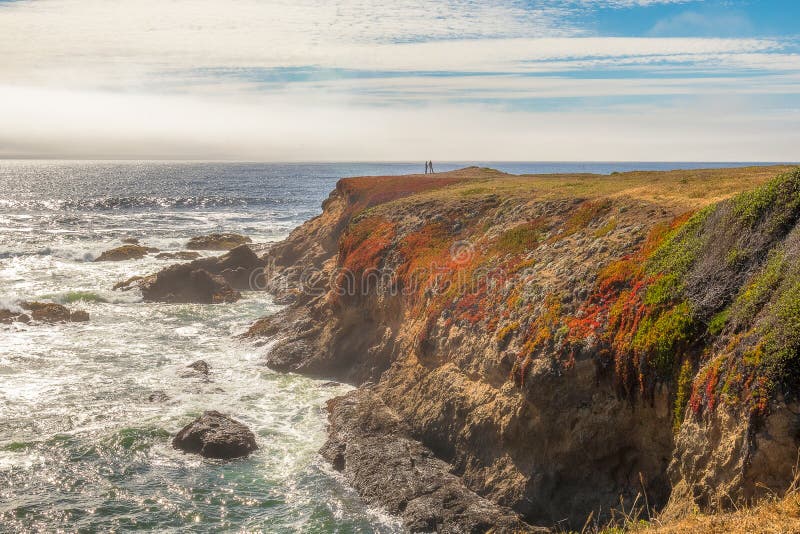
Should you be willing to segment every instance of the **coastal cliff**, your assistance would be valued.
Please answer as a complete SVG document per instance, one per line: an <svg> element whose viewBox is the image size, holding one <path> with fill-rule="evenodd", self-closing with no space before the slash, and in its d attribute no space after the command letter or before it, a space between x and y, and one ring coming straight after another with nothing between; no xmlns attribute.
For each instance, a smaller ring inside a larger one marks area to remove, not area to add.
<svg viewBox="0 0 800 534"><path fill-rule="evenodd" d="M783 491L793 482L800 438L800 408L796 396L800 375L800 171L788 168L756 168L593 175L514 176L479 167L435 175L342 179L323 205L323 212L268 251L265 285L287 307L253 325L247 335L274 339L267 357L270 367L350 382L363 387L330 403L331 431L323 453L366 499L400 515L411 530L484 531L493 523L500 531L528 529L525 524L580 529L591 515L599 522L613 509L642 507L663 517L680 517L690 510L719 510ZM420 479L442 479L448 481L429 486Z"/></svg>

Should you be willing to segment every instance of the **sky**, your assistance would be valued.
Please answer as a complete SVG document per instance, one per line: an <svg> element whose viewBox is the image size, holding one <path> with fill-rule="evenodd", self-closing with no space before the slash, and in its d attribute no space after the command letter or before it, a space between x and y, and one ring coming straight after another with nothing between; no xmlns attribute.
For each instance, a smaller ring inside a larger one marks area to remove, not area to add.
<svg viewBox="0 0 800 534"><path fill-rule="evenodd" d="M0 0L0 157L298 161L799 161L800 150L800 0L498 0L490 3L471 0L227 0Z"/></svg>

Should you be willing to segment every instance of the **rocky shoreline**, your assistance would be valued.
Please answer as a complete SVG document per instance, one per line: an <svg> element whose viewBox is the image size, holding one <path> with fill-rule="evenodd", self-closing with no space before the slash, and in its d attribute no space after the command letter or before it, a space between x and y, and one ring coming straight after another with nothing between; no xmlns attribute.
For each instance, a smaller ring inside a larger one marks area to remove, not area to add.
<svg viewBox="0 0 800 534"><path fill-rule="evenodd" d="M718 404L716 385L706 386L709 365L716 365L701 345L722 347L729 333L716 344L687 327L686 340L665 349L675 358L662 373L653 366L659 353L638 341L613 359L603 340L613 329L613 303L638 294L626 277L605 288L604 277L641 254L640 265L652 265L648 255L670 244L692 213L726 209L723 199L738 192L737 176L724 170L619 175L612 184L590 176L534 177L526 181L494 171L474 168L441 175L343 179L324 204L323 214L303 225L264 255L269 274L264 284L287 308L254 324L245 337L273 339L266 361L272 368L345 381L362 387L329 403L330 435L322 453L367 500L400 516L411 531L472 532L534 530L535 526L580 529L590 516L600 526L613 508L638 506L643 516L678 517L693 509L709 510L752 501L767 491L780 492L790 484L797 451L800 420L776 391L766 412L754 412L746 401ZM765 183L784 168L757 168L734 171L751 183ZM482 272L481 284L470 294L451 273ZM428 264L450 267L446 286L430 285ZM355 273L368 281L359 291L342 291L343 273ZM629 358L639 366L638 385L632 389L620 361ZM653 309L664 316L676 305L666 302ZM731 303L739 286L731 287L721 303Z"/></svg>

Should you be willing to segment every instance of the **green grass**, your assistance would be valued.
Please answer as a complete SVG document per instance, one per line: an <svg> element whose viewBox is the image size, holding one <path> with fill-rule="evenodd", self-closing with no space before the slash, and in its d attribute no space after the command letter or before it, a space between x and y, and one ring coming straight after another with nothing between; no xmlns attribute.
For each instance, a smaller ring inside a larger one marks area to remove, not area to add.
<svg viewBox="0 0 800 534"><path fill-rule="evenodd" d="M531 222L507 230L501 234L497 241L497 248L502 252L507 253L518 254L528 250L536 248L542 239L541 223L535 222Z"/></svg>

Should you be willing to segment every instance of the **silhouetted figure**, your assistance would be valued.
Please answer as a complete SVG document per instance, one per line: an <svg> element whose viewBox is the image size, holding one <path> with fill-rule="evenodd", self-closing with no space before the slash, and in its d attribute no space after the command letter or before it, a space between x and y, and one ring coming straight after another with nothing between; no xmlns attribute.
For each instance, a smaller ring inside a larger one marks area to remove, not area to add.
<svg viewBox="0 0 800 534"><path fill-rule="evenodd" d="M429 161L428 163L431 175L432 174L435 172L434 170L432 161Z"/></svg>
<svg viewBox="0 0 800 534"><path fill-rule="evenodd" d="M428 174L429 170L429 161L426 161L425 164L425 174Z"/></svg>

